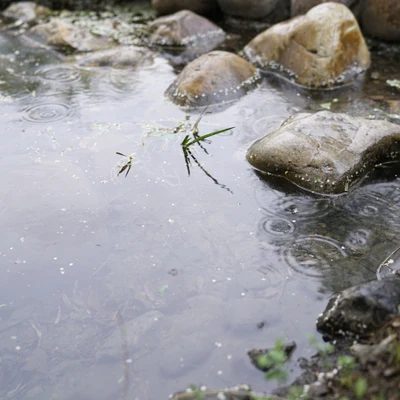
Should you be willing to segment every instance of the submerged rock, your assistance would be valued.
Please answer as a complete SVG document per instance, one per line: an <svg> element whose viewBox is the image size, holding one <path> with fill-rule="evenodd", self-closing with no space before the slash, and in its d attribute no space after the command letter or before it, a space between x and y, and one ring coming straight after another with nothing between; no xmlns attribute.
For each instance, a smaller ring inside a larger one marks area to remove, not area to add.
<svg viewBox="0 0 400 400"><path fill-rule="evenodd" d="M34 21L39 18L45 17L50 14L51 10L46 7L37 4L33 2L19 2L17 3L12 3L8 8L4 10L2 14L7 18L8 18L25 22L30 22Z"/></svg>
<svg viewBox="0 0 400 400"><path fill-rule="evenodd" d="M214 49L225 40L225 34L223 30L205 18L187 10L183 10L169 16L158 18L149 25L150 41L150 46L155 47L161 46L163 48L170 46L175 47L170 50L183 50L185 54L179 54L182 60L190 61L198 56Z"/></svg>
<svg viewBox="0 0 400 400"><path fill-rule="evenodd" d="M327 111L322 111L314 114L302 113L289 118L277 130L254 143L248 150L247 159L251 165L260 170L275 175L282 176L299 186L318 194L338 194L346 192L355 187L374 167L377 162L382 162L392 159L398 159L400 147L400 126L384 121L374 121Z"/></svg>
<svg viewBox="0 0 400 400"><path fill-rule="evenodd" d="M350 81L357 75L369 67L370 63L370 54L353 13L346 6L336 3L324 3L311 9L307 14L273 26L257 36L245 47L244 52L248 59L261 68L278 71L285 74L299 84L313 88L329 87Z"/></svg>
<svg viewBox="0 0 400 400"><path fill-rule="evenodd" d="M364 32L368 35L376 37L380 39L391 41L400 41L400 1L396 0L369 0L362 9L361 14L361 22Z"/></svg>
<svg viewBox="0 0 400 400"><path fill-rule="evenodd" d="M76 26L70 23L65 22L60 19L54 19L49 22L35 26L28 31L29 34L45 44L56 47L61 50L74 50L84 52L108 49L114 44L110 39L96 36L91 33L88 29Z"/></svg>
<svg viewBox="0 0 400 400"><path fill-rule="evenodd" d="M235 54L223 51L213 51L202 56L188 64L166 91L165 95L172 101L180 106L198 107L230 101L237 99L244 95L250 90L256 86L257 81L260 77L257 70L248 62Z"/></svg>
<svg viewBox="0 0 400 400"><path fill-rule="evenodd" d="M230 16L253 20L271 20L274 22L283 21L289 14L289 0L218 0L218 3L225 14Z"/></svg>
<svg viewBox="0 0 400 400"><path fill-rule="evenodd" d="M337 295L331 298L323 314L318 318L317 325L318 330L331 336L346 335L365 335L376 331L392 318L399 313L400 297L400 279L391 280L373 281L352 287L341 292Z"/></svg>
<svg viewBox="0 0 400 400"><path fill-rule="evenodd" d="M322 3L331 2L341 3L345 5L349 8L359 2L357 1L359 0L291 0L291 17L299 15L304 14L312 8Z"/></svg>
<svg viewBox="0 0 400 400"><path fill-rule="evenodd" d="M152 0L152 7L156 10L158 14L162 15L169 14L182 10L190 10L197 13L202 14L209 14L213 12L217 9L217 0Z"/></svg>
<svg viewBox="0 0 400 400"><path fill-rule="evenodd" d="M133 46L122 46L115 48L82 55L77 57L78 65L86 67L99 67L103 66L117 68L133 68L145 65L150 65L153 60L153 53L146 48Z"/></svg>

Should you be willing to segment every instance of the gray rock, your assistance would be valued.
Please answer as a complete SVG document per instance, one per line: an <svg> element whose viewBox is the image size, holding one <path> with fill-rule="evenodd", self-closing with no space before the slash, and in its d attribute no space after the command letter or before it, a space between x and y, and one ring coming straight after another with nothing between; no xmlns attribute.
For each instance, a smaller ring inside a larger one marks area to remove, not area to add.
<svg viewBox="0 0 400 400"><path fill-rule="evenodd" d="M113 46L113 43L110 39L96 36L91 34L89 30L81 27L79 27L56 18L47 23L37 25L30 29L28 33L43 43L61 50L74 50L82 52L104 50Z"/></svg>
<svg viewBox="0 0 400 400"><path fill-rule="evenodd" d="M44 7L33 2L23 2L13 3L2 12L3 16L16 20L26 22L30 22L34 21L39 18L44 17L50 14L50 10L46 7Z"/></svg>
<svg viewBox="0 0 400 400"><path fill-rule="evenodd" d="M277 130L254 143L248 150L247 159L251 165L260 170L271 174L281 176L301 187L315 193L332 195L347 192L356 186L374 167L377 162L382 162L393 158L398 159L400 139L400 126L384 121L368 120L339 113L335 114L328 111L324 111L313 114L301 113L289 118Z"/></svg>
<svg viewBox="0 0 400 400"><path fill-rule="evenodd" d="M235 54L223 51L214 51L201 56L187 65L166 91L165 95L172 101L180 106L198 107L232 101L244 95L250 90L255 87L260 77L257 70L248 62Z"/></svg>
<svg viewBox="0 0 400 400"><path fill-rule="evenodd" d="M131 353L138 349L138 345L141 339L145 336L148 331L154 327L163 316L159 311L150 311L124 324L123 328L126 333L126 343L121 343L121 328L117 327L113 333L107 338L105 342L98 350L95 355L97 359L118 359L123 357L125 345Z"/></svg>
<svg viewBox="0 0 400 400"><path fill-rule="evenodd" d="M280 20L284 19L285 10L289 10L289 0L218 0L219 5L224 13L231 16L254 20L262 20L266 19L273 14L275 21L276 19L276 14L281 14Z"/></svg>
<svg viewBox="0 0 400 400"><path fill-rule="evenodd" d="M317 324L318 330L331 336L350 335L364 335L375 331L380 328L395 315L399 314L400 296L400 279L391 280L373 281L358 285L345 290L331 298L325 310L318 319Z"/></svg>
<svg viewBox="0 0 400 400"><path fill-rule="evenodd" d="M209 14L213 12L217 9L217 0L152 0L152 7L156 10L158 14L162 15L169 14L182 10L190 10L197 13L202 14Z"/></svg>
<svg viewBox="0 0 400 400"><path fill-rule="evenodd" d="M329 2L319 5L313 8L306 14L275 25L258 35L245 47L244 52L246 56L252 63L265 70L272 70L284 75L300 85L317 88L334 86L352 81L359 74L368 68L370 64L370 55L356 19L350 10L342 4Z"/></svg>
<svg viewBox="0 0 400 400"><path fill-rule="evenodd" d="M78 65L88 67L104 66L116 68L133 68L145 65L151 65L153 61L153 53L146 48L133 46L122 46L102 51L99 51L83 55L77 57Z"/></svg>
<svg viewBox="0 0 400 400"><path fill-rule="evenodd" d="M194 13L188 10L184 10L165 17L161 17L153 21L148 27L150 35L150 45L173 46L190 46L199 45L199 41L206 43L209 52L226 38L223 30L209 20ZM209 43L210 41L213 47L211 49Z"/></svg>
<svg viewBox="0 0 400 400"><path fill-rule="evenodd" d="M345 5L350 8L352 6L360 0L291 0L291 16L293 17L299 15L304 14L310 10L310 9L319 4L329 2L334 2L341 3Z"/></svg>

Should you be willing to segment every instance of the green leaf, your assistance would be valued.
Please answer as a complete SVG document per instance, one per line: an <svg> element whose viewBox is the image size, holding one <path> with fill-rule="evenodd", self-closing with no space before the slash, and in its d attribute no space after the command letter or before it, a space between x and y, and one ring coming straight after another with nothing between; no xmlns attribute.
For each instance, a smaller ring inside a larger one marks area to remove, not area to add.
<svg viewBox="0 0 400 400"><path fill-rule="evenodd" d="M195 139L191 141L186 141L186 137L187 139L188 137L187 135L182 143L182 144L184 147L188 147L205 139L224 132L234 129L236 127L231 127L227 128L220 130L198 137Z"/></svg>
<svg viewBox="0 0 400 400"><path fill-rule="evenodd" d="M168 284L164 284L166 285L162 285L158 290L159 293L162 294L163 294L164 291L168 288Z"/></svg>
<svg viewBox="0 0 400 400"><path fill-rule="evenodd" d="M354 391L356 395L357 398L364 398L365 395L367 391L368 385L367 380L364 378L358 378L354 385Z"/></svg>
<svg viewBox="0 0 400 400"><path fill-rule="evenodd" d="M128 157L128 156L120 152L116 152L116 154L124 157Z"/></svg>

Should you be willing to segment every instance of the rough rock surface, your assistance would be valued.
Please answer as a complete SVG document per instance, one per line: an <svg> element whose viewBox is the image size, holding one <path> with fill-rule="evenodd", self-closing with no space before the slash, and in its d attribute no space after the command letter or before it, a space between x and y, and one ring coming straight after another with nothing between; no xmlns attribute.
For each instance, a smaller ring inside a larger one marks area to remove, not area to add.
<svg viewBox="0 0 400 400"><path fill-rule="evenodd" d="M149 25L150 41L150 45L173 45L184 46L195 45L200 46L199 41L210 47L210 43L215 47L225 39L225 35L223 30L209 20L194 13L188 10L183 10L171 15L159 18L155 20ZM212 48L207 50L209 52Z"/></svg>
<svg viewBox="0 0 400 400"><path fill-rule="evenodd" d="M245 19L258 20L268 19L269 16L273 16L273 20L283 20L287 16L289 8L289 0L217 0L224 14Z"/></svg>
<svg viewBox="0 0 400 400"><path fill-rule="evenodd" d="M197 13L202 14L208 14L214 12L217 8L217 0L152 0L152 7L156 10L158 14L162 15L169 14L182 10L190 10Z"/></svg>
<svg viewBox="0 0 400 400"><path fill-rule="evenodd" d="M20 2L18 3L13 3L2 13L5 17L26 22L30 22L50 14L50 10L46 7L44 7L33 2Z"/></svg>
<svg viewBox="0 0 400 400"><path fill-rule="evenodd" d="M133 68L152 63L153 59L153 53L146 49L147 48L132 46L121 46L115 48L91 53L80 56L77 57L78 64L87 67L92 67L103 66L117 68Z"/></svg>
<svg viewBox="0 0 400 400"><path fill-rule="evenodd" d="M197 107L221 103L234 100L242 96L255 87L256 83L259 78L258 71L248 62L235 54L223 51L213 51L202 56L188 64L166 91L166 96L175 103L182 106Z"/></svg>
<svg viewBox="0 0 400 400"><path fill-rule="evenodd" d="M364 6L361 13L361 23L365 34L389 41L400 41L400 1L396 0L368 0Z"/></svg>
<svg viewBox="0 0 400 400"><path fill-rule="evenodd" d="M358 0L291 0L291 17L304 14L312 8L322 3L330 2L334 2L341 3L345 5L350 8L351 7L357 3L358 3Z"/></svg>
<svg viewBox="0 0 400 400"><path fill-rule="evenodd" d="M38 25L30 29L28 33L44 43L62 50L74 50L83 52L101 50L109 48L113 45L112 41L106 38L99 37L92 34L87 29L70 24L58 19L54 19L47 23Z"/></svg>
<svg viewBox="0 0 400 400"><path fill-rule="evenodd" d="M399 314L400 294L400 279L393 280L371 281L345 290L331 298L323 314L318 318L317 325L317 329L331 336L342 335L364 335L376 331L380 328L395 315Z"/></svg>
<svg viewBox="0 0 400 400"><path fill-rule="evenodd" d="M338 3L325 3L312 8L307 14L273 26L257 36L245 47L244 52L249 60L264 69L271 69L282 70L299 84L309 87L327 87L349 81L361 72L370 66L370 55L364 39L354 16L346 6Z"/></svg>
<svg viewBox="0 0 400 400"><path fill-rule="evenodd" d="M359 183L374 167L377 162L381 162L398 157L400 146L400 126L384 121L375 121L349 116L345 114L323 111L314 114L302 113L289 118L277 130L254 143L248 150L247 159L256 169L276 175L280 175L299 186L318 194L339 194L349 191Z"/></svg>

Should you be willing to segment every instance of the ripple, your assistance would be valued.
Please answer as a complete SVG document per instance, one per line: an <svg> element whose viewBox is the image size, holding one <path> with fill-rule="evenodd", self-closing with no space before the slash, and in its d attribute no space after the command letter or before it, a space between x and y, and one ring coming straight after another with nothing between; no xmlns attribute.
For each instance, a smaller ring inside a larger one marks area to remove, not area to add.
<svg viewBox="0 0 400 400"><path fill-rule="evenodd" d="M39 75L44 79L51 81L55 81L61 83L69 83L76 82L81 80L81 75L79 71L72 67L66 66L55 66L57 67L46 68L48 69L39 71Z"/></svg>
<svg viewBox="0 0 400 400"><path fill-rule="evenodd" d="M289 220L282 218L273 218L269 219L264 219L261 223L261 230L271 235L281 237L291 235L295 231L295 227L293 223Z"/></svg>
<svg viewBox="0 0 400 400"><path fill-rule="evenodd" d="M363 229L359 229L359 230L352 232L350 232L345 240L344 245L347 247L351 248L352 250L364 248L368 243L368 240L370 236L370 232L367 230Z"/></svg>
<svg viewBox="0 0 400 400"><path fill-rule="evenodd" d="M263 117L254 121L252 125L252 130L258 134L259 135L265 135L279 128L284 121L288 118L288 114L283 114L279 115L273 115L265 117Z"/></svg>
<svg viewBox="0 0 400 400"><path fill-rule="evenodd" d="M334 266L333 264L347 256L347 254L338 242L330 238L318 235L313 235L296 239L292 246L282 251L282 256L287 265L296 272L309 277L320 277L324 275L324 271L330 270Z"/></svg>
<svg viewBox="0 0 400 400"><path fill-rule="evenodd" d="M66 105L61 103L50 103L48 104L42 104L36 105L25 110L25 114L23 118L28 122L41 123L46 123L58 121L63 119L69 116L72 110Z"/></svg>
<svg viewBox="0 0 400 400"><path fill-rule="evenodd" d="M320 218L327 215L332 209L332 201L328 198L316 198L305 196L290 195L276 191L267 190L266 188L261 188L255 192L255 198L257 203L263 212L268 215L292 219L296 217L296 220L305 219L309 222L312 222L309 220Z"/></svg>

